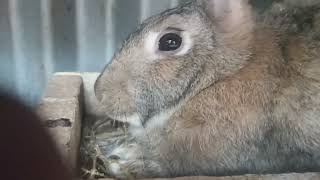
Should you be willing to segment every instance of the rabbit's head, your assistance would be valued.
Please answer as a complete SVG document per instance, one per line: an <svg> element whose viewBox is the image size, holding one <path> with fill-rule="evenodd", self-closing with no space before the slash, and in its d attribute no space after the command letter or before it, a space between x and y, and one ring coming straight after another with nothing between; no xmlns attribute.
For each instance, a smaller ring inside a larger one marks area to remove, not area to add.
<svg viewBox="0 0 320 180"><path fill-rule="evenodd" d="M127 122L134 125L139 125L147 123L149 119L160 114L165 115L169 110L174 108L203 89L222 79L231 76L245 65L250 55L250 46L252 39L253 22L247 2L239 0L198 0L164 12L145 21L124 43L120 51L116 53L113 59L101 74L95 85L95 93L101 104L99 110L114 119Z"/></svg>

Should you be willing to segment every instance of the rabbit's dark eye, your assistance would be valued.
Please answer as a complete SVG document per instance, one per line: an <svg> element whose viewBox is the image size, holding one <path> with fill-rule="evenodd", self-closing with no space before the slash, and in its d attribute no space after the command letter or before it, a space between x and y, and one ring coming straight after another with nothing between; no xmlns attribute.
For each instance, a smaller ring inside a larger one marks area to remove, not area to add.
<svg viewBox="0 0 320 180"><path fill-rule="evenodd" d="M182 43L182 38L177 34L173 33L169 33L162 36L159 41L159 50L162 51L172 51L176 50L180 47Z"/></svg>

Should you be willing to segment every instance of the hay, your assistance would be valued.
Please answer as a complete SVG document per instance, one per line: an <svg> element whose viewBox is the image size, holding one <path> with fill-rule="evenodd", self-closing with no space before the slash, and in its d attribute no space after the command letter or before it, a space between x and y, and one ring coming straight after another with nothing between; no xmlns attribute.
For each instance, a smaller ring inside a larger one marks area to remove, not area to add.
<svg viewBox="0 0 320 180"><path fill-rule="evenodd" d="M110 119L106 119L94 120L95 118L89 117L85 119L83 124L81 144L80 150L81 168L81 177L84 179L93 179L109 177L107 166L111 163L117 158L112 156L108 157L107 155L111 153L114 149L122 144L126 143L127 139L127 125Z"/></svg>

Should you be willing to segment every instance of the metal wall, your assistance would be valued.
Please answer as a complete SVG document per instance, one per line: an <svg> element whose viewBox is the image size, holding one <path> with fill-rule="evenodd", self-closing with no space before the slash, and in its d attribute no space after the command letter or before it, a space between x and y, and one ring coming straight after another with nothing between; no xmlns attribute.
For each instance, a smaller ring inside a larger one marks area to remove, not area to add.
<svg viewBox="0 0 320 180"><path fill-rule="evenodd" d="M40 97L49 77L55 72L60 71L78 71L82 72L86 71L93 72L101 71L103 67L110 59L117 48L128 34L135 29L138 23L151 15L168 8L173 7L186 0L0 0L0 87L18 96L31 105L37 103Z"/></svg>

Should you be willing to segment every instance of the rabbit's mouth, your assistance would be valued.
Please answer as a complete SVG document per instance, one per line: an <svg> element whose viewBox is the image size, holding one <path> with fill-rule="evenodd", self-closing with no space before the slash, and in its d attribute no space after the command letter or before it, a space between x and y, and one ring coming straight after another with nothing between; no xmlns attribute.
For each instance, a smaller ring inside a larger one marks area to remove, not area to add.
<svg viewBox="0 0 320 180"><path fill-rule="evenodd" d="M108 115L109 118L114 120L117 121L125 123L127 123L131 126L140 127L142 126L142 121L140 117L137 113L133 113L135 114L127 116L126 115L112 116Z"/></svg>

